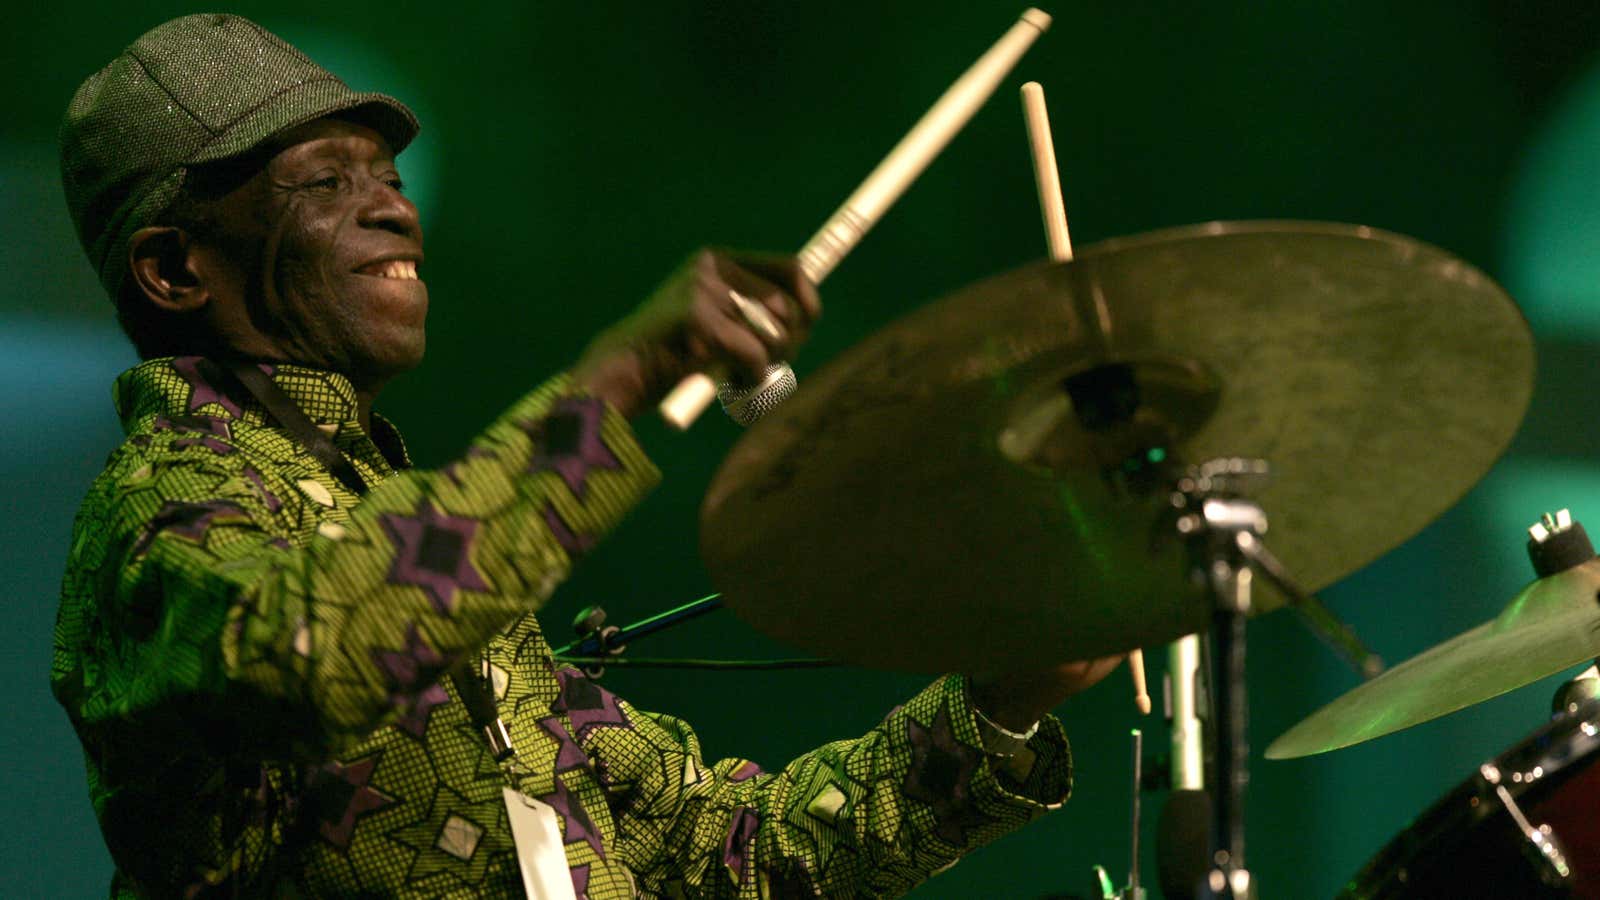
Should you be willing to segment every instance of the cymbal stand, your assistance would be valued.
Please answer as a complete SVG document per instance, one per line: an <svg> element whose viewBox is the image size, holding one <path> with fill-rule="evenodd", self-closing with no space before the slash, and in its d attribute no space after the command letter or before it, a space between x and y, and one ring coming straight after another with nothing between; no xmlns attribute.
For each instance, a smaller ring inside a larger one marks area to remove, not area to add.
<svg viewBox="0 0 1600 900"><path fill-rule="evenodd" d="M1545 513L1528 530L1527 552L1537 577L1541 579L1550 577L1595 559L1595 549L1582 524L1573 518L1569 509L1564 508L1554 513ZM1600 697L1600 658L1593 664L1561 685L1552 699L1552 718L1574 713L1586 703Z"/></svg>
<svg viewBox="0 0 1600 900"><path fill-rule="evenodd" d="M1146 900L1147 892L1141 883L1140 845L1141 814L1143 782L1142 774L1143 758L1142 731L1134 728L1131 732L1132 742L1132 780L1130 834L1130 860L1128 884L1120 890L1116 889L1103 866L1095 865L1093 869L1102 900Z"/></svg>
<svg viewBox="0 0 1600 900"><path fill-rule="evenodd" d="M1259 504L1240 496L1243 488L1268 474L1265 461L1224 457L1192 467L1178 479L1171 501L1179 513L1175 528L1189 543L1192 575L1207 586L1213 601L1212 643L1214 667L1211 692L1216 750L1211 844L1213 867L1204 886L1205 896L1242 900L1255 895L1245 856L1244 798L1248 781L1248 712L1245 676L1246 652L1246 620L1251 609L1254 574L1251 550L1259 544L1268 522Z"/></svg>

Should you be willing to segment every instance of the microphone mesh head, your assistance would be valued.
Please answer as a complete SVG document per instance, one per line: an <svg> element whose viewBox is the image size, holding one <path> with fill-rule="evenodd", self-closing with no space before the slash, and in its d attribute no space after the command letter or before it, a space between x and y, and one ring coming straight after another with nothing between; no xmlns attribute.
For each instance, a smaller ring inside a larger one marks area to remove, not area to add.
<svg viewBox="0 0 1600 900"><path fill-rule="evenodd" d="M797 388L797 379L792 369L785 362L769 365L761 379L752 385L729 381L719 384L718 397L725 412L740 425L747 427L761 418L793 394Z"/></svg>

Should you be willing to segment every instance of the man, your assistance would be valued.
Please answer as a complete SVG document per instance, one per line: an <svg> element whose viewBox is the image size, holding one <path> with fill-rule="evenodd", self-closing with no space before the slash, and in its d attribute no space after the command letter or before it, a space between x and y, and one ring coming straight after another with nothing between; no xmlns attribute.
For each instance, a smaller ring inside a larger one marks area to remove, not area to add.
<svg viewBox="0 0 1600 900"><path fill-rule="evenodd" d="M410 469L398 432L371 409L385 383L420 362L429 292L420 275L422 232L393 160L418 129L413 115L394 98L355 92L275 37L239 17L208 15L179 18L149 31L77 91L62 128L63 183L80 237L144 362L117 379L116 404L129 435L88 493L76 525L57 630L52 685L84 743L92 801L117 867L113 893L137 896L216 895L727 896L895 894L1065 799L1071 776L1065 738L1047 710L1108 672L1112 660L985 680L941 678L861 739L828 745L769 775L743 759L703 763L694 734L678 719L639 711L553 660L533 615L574 563L658 478L627 425L687 373L719 366L755 373L801 344L820 304L791 259L699 252L635 312L595 340L572 368L516 402L455 463L432 473ZM757 331L733 294L762 303L779 328Z"/></svg>

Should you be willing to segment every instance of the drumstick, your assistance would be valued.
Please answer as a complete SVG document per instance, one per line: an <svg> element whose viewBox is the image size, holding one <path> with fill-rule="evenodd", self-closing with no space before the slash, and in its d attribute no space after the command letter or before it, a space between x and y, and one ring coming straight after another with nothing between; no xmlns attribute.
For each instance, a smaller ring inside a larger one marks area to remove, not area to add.
<svg viewBox="0 0 1600 900"><path fill-rule="evenodd" d="M1070 262L1073 257L1071 242L1042 85L1036 82L1028 82L1022 86L1021 92L1030 150L1043 222L1051 258L1058 262Z"/></svg>
<svg viewBox="0 0 1600 900"><path fill-rule="evenodd" d="M1146 675L1144 665L1142 650L1136 648L1128 653L1128 663L1134 686L1136 707L1142 715L1149 715L1152 709L1152 702L1147 690Z"/></svg>
<svg viewBox="0 0 1600 900"><path fill-rule="evenodd" d="M1044 228L1051 257L1055 262L1070 262L1073 256L1067 220L1042 85L1029 81L1021 87L1021 95ZM1135 649L1129 652L1127 659L1135 691L1135 704L1140 713L1148 716L1153 706L1148 693L1142 649ZM1036 446L1071 408L1058 409L1047 424L1036 423L1030 435L1020 435L1009 432L1001 437ZM1024 456L1032 455L1028 449L1017 449Z"/></svg>
<svg viewBox="0 0 1600 900"><path fill-rule="evenodd" d="M1051 259L1057 262L1070 262L1073 258L1070 238L1042 85L1029 81L1020 89L1030 152L1044 228ZM1065 392L1060 392L1012 421L999 435L999 448L1008 458L1018 462L1033 460L1038 450L1072 412L1072 403Z"/></svg>
<svg viewBox="0 0 1600 900"><path fill-rule="evenodd" d="M1052 17L1036 8L1025 9L1015 24L959 78L955 81L800 250L798 254L801 271L813 284L819 284L939 154L987 100L1041 32L1048 28ZM683 379L658 407L663 419L678 429L687 429L716 395L716 381L702 372Z"/></svg>

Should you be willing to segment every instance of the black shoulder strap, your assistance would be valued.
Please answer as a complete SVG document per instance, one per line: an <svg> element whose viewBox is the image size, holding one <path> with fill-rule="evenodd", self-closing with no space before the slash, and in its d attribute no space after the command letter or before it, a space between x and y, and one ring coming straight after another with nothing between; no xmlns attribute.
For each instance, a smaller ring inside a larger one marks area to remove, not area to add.
<svg viewBox="0 0 1600 900"><path fill-rule="evenodd" d="M238 381L297 442L320 462L348 489L359 496L367 494L368 485L352 464L337 448L330 437L314 425L304 411L255 364L236 360L228 360L221 363ZM487 741L496 760L503 760L514 754L508 731L498 715L493 695L482 679L462 671L459 667L450 674L472 721Z"/></svg>
<svg viewBox="0 0 1600 900"><path fill-rule="evenodd" d="M265 407L268 413L281 424L302 447L316 458L348 489L359 496L366 494L368 485L352 464L335 446L329 436L314 425L299 406L282 391L257 365L236 360L222 363L252 396Z"/></svg>

